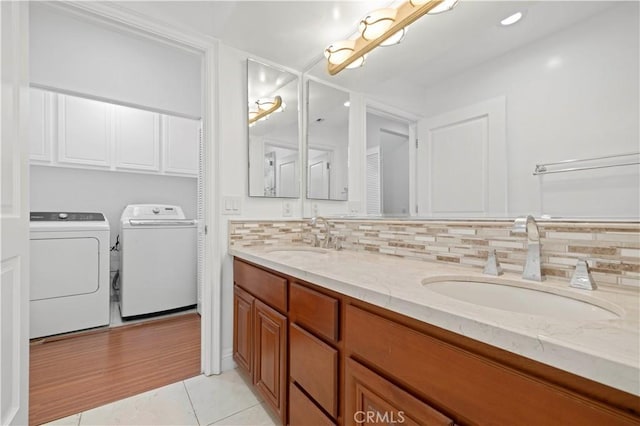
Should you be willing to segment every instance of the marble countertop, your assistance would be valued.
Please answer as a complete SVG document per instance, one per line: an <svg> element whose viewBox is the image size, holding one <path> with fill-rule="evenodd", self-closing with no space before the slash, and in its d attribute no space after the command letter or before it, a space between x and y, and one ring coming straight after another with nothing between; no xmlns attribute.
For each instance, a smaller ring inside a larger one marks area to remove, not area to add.
<svg viewBox="0 0 640 426"><path fill-rule="evenodd" d="M321 250L300 251L301 247L270 247L229 247L229 253L234 256L320 286L477 340L636 395L640 396L640 294L633 291L602 288L592 291L569 288L567 282L548 279L541 283L522 280L519 275L507 273L497 279L515 285L593 302L619 314L620 318L604 320L570 320L522 313L487 307L462 301L430 290L424 283L450 279L492 280L479 270L432 262L408 260L390 256L349 251Z"/></svg>

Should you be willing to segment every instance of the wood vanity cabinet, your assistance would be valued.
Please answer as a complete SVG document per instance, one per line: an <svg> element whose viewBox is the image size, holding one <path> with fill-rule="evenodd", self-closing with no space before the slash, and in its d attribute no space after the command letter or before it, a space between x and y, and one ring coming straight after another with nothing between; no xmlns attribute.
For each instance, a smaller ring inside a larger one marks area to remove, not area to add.
<svg viewBox="0 0 640 426"><path fill-rule="evenodd" d="M630 394L434 326L311 284L283 276L236 259L234 265L234 357L240 369L248 373L254 384L285 425L299 426L314 425L545 425L640 425L640 398Z"/></svg>
<svg viewBox="0 0 640 426"><path fill-rule="evenodd" d="M287 319L286 315L287 297L287 280L243 262L234 260L234 314L233 357L240 370L245 372L265 401L284 424L286 423L287 377Z"/></svg>

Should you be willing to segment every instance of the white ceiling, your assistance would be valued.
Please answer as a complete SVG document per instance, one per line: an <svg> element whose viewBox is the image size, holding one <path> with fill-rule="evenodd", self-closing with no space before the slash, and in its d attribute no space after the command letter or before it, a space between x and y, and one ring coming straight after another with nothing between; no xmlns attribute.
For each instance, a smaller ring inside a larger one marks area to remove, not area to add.
<svg viewBox="0 0 640 426"><path fill-rule="evenodd" d="M558 31L616 5L617 1L493 1L461 0L451 12L435 15L427 15L411 25L404 41L398 46L376 49L370 54L364 67L353 70L346 70L333 77L328 75L322 53L325 47L332 42L350 37L356 31L358 21L369 11L395 3L390 0L344 1L178 1L113 2L118 6L176 27L199 32L222 40L225 44L273 62L301 71L309 71L312 75L342 87L371 95L375 98L390 101L400 108L408 104L404 100L419 87L425 88L449 76ZM499 26L499 21L517 11L525 11L525 18L517 24L507 28Z"/></svg>

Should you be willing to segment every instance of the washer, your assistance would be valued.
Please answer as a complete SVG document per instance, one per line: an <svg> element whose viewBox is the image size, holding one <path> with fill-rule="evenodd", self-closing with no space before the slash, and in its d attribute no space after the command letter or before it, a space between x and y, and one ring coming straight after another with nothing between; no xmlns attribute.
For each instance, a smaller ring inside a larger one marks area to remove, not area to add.
<svg viewBox="0 0 640 426"><path fill-rule="evenodd" d="M107 220L102 213L30 212L30 337L34 338L90 328L108 325L110 320L109 249L110 228Z"/></svg>
<svg viewBox="0 0 640 426"><path fill-rule="evenodd" d="M121 254L120 281L120 307L122 318L149 314L197 305L197 225L196 220L186 218L180 206L153 204L127 205L121 216L120 250Z"/></svg>

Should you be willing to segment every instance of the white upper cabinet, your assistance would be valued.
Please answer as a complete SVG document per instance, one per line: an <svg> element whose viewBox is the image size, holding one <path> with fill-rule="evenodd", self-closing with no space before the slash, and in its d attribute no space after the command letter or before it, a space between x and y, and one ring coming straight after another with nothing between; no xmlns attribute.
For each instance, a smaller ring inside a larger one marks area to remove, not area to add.
<svg viewBox="0 0 640 426"><path fill-rule="evenodd" d="M30 93L30 159L33 164L79 168L102 168L114 171L125 171L160 174L173 174L196 177L199 171L200 131L200 120L164 115L146 110L31 88Z"/></svg>
<svg viewBox="0 0 640 426"><path fill-rule="evenodd" d="M199 168L200 121L196 120L172 116L163 116L163 132L164 154L163 168L165 172L178 174L197 175Z"/></svg>
<svg viewBox="0 0 640 426"><path fill-rule="evenodd" d="M159 171L159 154L160 148L159 137L160 123L159 114L143 110L114 105L114 116L115 168L121 168L154 171Z"/></svg>
<svg viewBox="0 0 640 426"><path fill-rule="evenodd" d="M36 162L45 162L47 163L51 161L51 144L53 139L51 134L52 130L52 114L51 116L53 94L37 89L30 89L30 126L29 133L30 159Z"/></svg>
<svg viewBox="0 0 640 426"><path fill-rule="evenodd" d="M110 167L109 155L111 134L110 129L111 105L107 103L81 98L62 95L58 95L58 162L66 163Z"/></svg>

